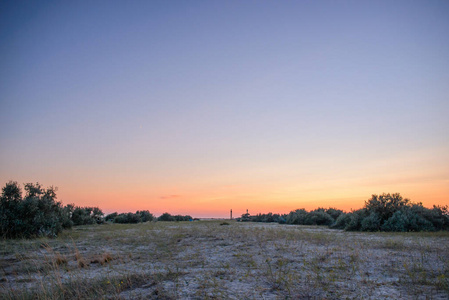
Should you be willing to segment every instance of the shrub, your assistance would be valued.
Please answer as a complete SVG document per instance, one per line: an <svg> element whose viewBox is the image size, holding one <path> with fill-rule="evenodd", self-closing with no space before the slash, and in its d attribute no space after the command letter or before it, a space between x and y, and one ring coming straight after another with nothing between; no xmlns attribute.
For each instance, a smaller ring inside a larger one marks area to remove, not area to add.
<svg viewBox="0 0 449 300"><path fill-rule="evenodd" d="M105 217L105 221L107 221L115 223L136 223L152 221L154 220L154 215L153 215L147 210L143 211L137 211L134 214L130 212L128 213L123 213L119 214L116 212L110 214Z"/></svg>
<svg viewBox="0 0 449 300"><path fill-rule="evenodd" d="M74 205L72 204L67 204L63 209L63 228L71 228L74 224L71 218L72 215L74 210Z"/></svg>
<svg viewBox="0 0 449 300"><path fill-rule="evenodd" d="M448 206L436 206L434 205L432 209L426 209L422 214L426 219L432 223L436 230L449 230L449 215Z"/></svg>
<svg viewBox="0 0 449 300"><path fill-rule="evenodd" d="M387 220L382 226L382 230L387 231L403 231L401 232L410 231L435 231L436 229L434 225L428 220L418 213L411 208L404 208L394 213L392 217Z"/></svg>
<svg viewBox="0 0 449 300"><path fill-rule="evenodd" d="M17 182L10 181L2 189L2 194L0 200L0 235L4 238L18 238L23 237L28 238L42 236L54 237L61 232L63 228L71 228L71 223L67 217L67 213L62 207L61 203L56 201L56 189L52 187L45 189L38 183L34 184L28 183L24 185L25 195L23 199L21 189Z"/></svg>
<svg viewBox="0 0 449 300"><path fill-rule="evenodd" d="M97 207L82 207L76 206L73 210L71 218L72 221L75 226L82 225L96 224L100 224L104 222L103 216L104 216L103 212Z"/></svg>
<svg viewBox="0 0 449 300"><path fill-rule="evenodd" d="M140 219L140 222L144 222L153 221L155 219L154 215L153 215L147 210L143 210L145 211L137 211L136 214L139 215Z"/></svg>
<svg viewBox="0 0 449 300"><path fill-rule="evenodd" d="M189 215L184 215L186 216L181 215L178 215L174 216L175 221L189 221L194 219Z"/></svg>
<svg viewBox="0 0 449 300"><path fill-rule="evenodd" d="M323 210L314 210L305 215L304 224L307 225L325 225L329 226L334 223L334 219L327 213Z"/></svg>
<svg viewBox="0 0 449 300"><path fill-rule="evenodd" d="M351 220L352 214L350 213L341 213L335 221L334 224L331 225L331 228L338 229L344 229L347 227Z"/></svg>
<svg viewBox="0 0 449 300"><path fill-rule="evenodd" d="M164 213L160 216L159 216L157 220L160 221L175 221L175 218L170 214L166 212L167 213Z"/></svg>
<svg viewBox="0 0 449 300"><path fill-rule="evenodd" d="M353 215L351 221L345 229L349 230L374 231L376 230L389 231L424 231L449 230L449 215L447 206L445 207L435 206L431 209L423 207L421 203L412 203L397 193L393 194L372 195L371 199L365 202L364 213Z"/></svg>
<svg viewBox="0 0 449 300"><path fill-rule="evenodd" d="M407 231L409 221L408 220L407 216L401 211L396 211L382 226L382 230L385 231L390 231L403 232Z"/></svg>
<svg viewBox="0 0 449 300"><path fill-rule="evenodd" d="M348 223L344 229L348 231L357 231L361 230L362 224L361 224L363 219L367 216L367 210L365 209L358 209L360 210L352 211L350 215L350 219Z"/></svg>
<svg viewBox="0 0 449 300"><path fill-rule="evenodd" d="M437 226L441 224L439 219L436 220L432 218L434 211L430 209L424 208L421 204L417 204L410 207L406 207L401 210L407 218L408 222L407 227L407 231L431 231L440 230L444 228ZM438 222L431 222L436 221Z"/></svg>
<svg viewBox="0 0 449 300"><path fill-rule="evenodd" d="M189 215L184 215L186 216L181 215L177 215L173 216L167 212L161 215L161 216L156 219L159 221L191 221L194 219Z"/></svg>
<svg viewBox="0 0 449 300"><path fill-rule="evenodd" d="M296 209L295 211L291 211L286 217L286 222L287 224L291 224L304 225L305 223L305 218L307 214L307 211L304 209Z"/></svg>
<svg viewBox="0 0 449 300"><path fill-rule="evenodd" d="M379 217L382 223L387 220L397 211L404 207L406 207L410 204L410 200L402 197L399 193L388 194L377 195L373 194L371 198L365 202L365 208L369 214L376 213Z"/></svg>
<svg viewBox="0 0 449 300"><path fill-rule="evenodd" d="M274 214L270 212L271 213L263 214L259 214L255 216L252 216L248 217L251 221L256 222L263 222L270 223L275 222L277 223L282 222L282 216L278 214Z"/></svg>
<svg viewBox="0 0 449 300"><path fill-rule="evenodd" d="M106 215L105 220L107 222L109 221L114 222L114 219L119 215L117 214L119 213L116 212Z"/></svg>
<svg viewBox="0 0 449 300"><path fill-rule="evenodd" d="M366 217L362 219L360 224L361 226L360 230L365 231L379 231L381 227L381 220L379 216L376 212L372 212Z"/></svg>
<svg viewBox="0 0 449 300"><path fill-rule="evenodd" d="M128 223L135 224L140 222L140 216L130 212L128 213L122 213L117 216L114 221L116 223Z"/></svg>
<svg viewBox="0 0 449 300"><path fill-rule="evenodd" d="M335 208L327 208L329 209L325 209L324 211L331 216L334 220L334 221L338 219L337 218L343 213L343 211Z"/></svg>

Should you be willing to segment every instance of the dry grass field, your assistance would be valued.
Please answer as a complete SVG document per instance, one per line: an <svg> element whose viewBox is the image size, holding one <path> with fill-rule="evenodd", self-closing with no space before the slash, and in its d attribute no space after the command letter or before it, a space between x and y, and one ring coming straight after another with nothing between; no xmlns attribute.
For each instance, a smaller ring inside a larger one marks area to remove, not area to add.
<svg viewBox="0 0 449 300"><path fill-rule="evenodd" d="M318 227L252 223L239 223L231 221L200 221L196 222L155 222L131 225L111 224L77 227L62 234L57 239L11 240L0 241L0 299L7 299L230 299L449 299L449 232L425 233L371 233L349 232Z"/></svg>

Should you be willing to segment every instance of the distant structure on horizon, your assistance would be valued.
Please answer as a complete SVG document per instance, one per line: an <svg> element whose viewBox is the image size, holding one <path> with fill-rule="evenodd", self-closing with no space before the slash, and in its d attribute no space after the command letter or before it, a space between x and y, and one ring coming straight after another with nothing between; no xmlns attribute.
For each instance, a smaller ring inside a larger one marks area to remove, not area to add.
<svg viewBox="0 0 449 300"><path fill-rule="evenodd" d="M230 211L230 219L232 220L233 219L232 216L232 208Z"/></svg>

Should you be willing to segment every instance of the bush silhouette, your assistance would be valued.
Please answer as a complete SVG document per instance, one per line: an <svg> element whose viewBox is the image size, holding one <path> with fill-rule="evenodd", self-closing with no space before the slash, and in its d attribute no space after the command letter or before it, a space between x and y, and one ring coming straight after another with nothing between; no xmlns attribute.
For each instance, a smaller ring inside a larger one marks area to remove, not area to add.
<svg viewBox="0 0 449 300"><path fill-rule="evenodd" d="M318 209L310 212L305 215L304 222L305 225L327 225L329 226L334 223L335 220L326 212L323 210Z"/></svg>
<svg viewBox="0 0 449 300"><path fill-rule="evenodd" d="M160 221L190 221L194 219L189 215L184 215L186 216L181 215L177 215L173 216L170 214L166 212L167 213L164 213L160 216L159 216L157 220Z"/></svg>
<svg viewBox="0 0 449 300"><path fill-rule="evenodd" d="M403 208L408 206L410 204L410 200L402 197L399 193L388 194L384 194L380 195L373 195L370 199L365 202L365 208L368 213L375 213L379 216L382 221L389 219L395 212Z"/></svg>
<svg viewBox="0 0 449 300"><path fill-rule="evenodd" d="M104 222L103 218L104 214L98 207L80 207L78 206L73 208L71 219L73 223L75 226L82 225L96 224L100 224Z"/></svg>
<svg viewBox="0 0 449 300"><path fill-rule="evenodd" d="M166 212L167 213L164 213L160 216L159 216L157 220L160 221L175 221L175 218L173 216Z"/></svg>
<svg viewBox="0 0 449 300"><path fill-rule="evenodd" d="M118 215L118 213L116 212L109 214L105 216L105 220L106 222L111 221L109 222L114 222L114 220Z"/></svg>
<svg viewBox="0 0 449 300"><path fill-rule="evenodd" d="M291 211L286 217L286 222L287 224L291 224L304 225L306 216L309 213L304 209L296 209L295 211Z"/></svg>
<svg viewBox="0 0 449 300"><path fill-rule="evenodd" d="M346 222L345 230L362 231L395 231L399 232L418 231L428 231L449 230L449 215L447 206L434 206L432 209L426 208L420 203L413 203L408 199L402 197L399 193L389 194L385 194L379 195L373 195L370 199L366 201L364 208L350 213L350 221L343 221L344 217L335 224L333 228L342 228L342 224Z"/></svg>
<svg viewBox="0 0 449 300"><path fill-rule="evenodd" d="M379 216L376 212L371 212L369 215L361 220L361 225L360 230L363 231L379 231L381 227L381 220Z"/></svg>
<svg viewBox="0 0 449 300"><path fill-rule="evenodd" d="M153 215L147 210L143 210L145 211L137 211L136 214L138 214L140 217L140 222L144 222L153 221L155 219L154 215Z"/></svg>
<svg viewBox="0 0 449 300"><path fill-rule="evenodd" d="M331 225L331 228L340 229L344 229L347 227L351 220L351 213L341 213L335 221L334 224Z"/></svg>
<svg viewBox="0 0 449 300"><path fill-rule="evenodd" d="M107 221L115 223L136 223L152 221L156 218L147 210L143 210L145 211L138 211L134 214L130 212L128 213L123 213L119 214L116 212L110 214L105 217L105 221Z"/></svg>
<svg viewBox="0 0 449 300"><path fill-rule="evenodd" d="M52 187L45 189L38 183L27 183L24 185L25 197L22 198L22 191L17 182L10 181L2 189L2 194L0 200L0 235L4 238L28 238L42 236L54 237L58 234L65 228L70 228L72 224L69 219L67 212L63 207L60 202L56 201L56 189Z"/></svg>

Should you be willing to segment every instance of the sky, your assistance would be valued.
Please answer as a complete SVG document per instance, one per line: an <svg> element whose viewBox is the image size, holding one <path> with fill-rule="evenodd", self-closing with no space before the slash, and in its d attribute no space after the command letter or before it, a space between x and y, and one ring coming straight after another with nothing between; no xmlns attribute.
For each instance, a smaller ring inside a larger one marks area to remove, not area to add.
<svg viewBox="0 0 449 300"><path fill-rule="evenodd" d="M372 194L396 193L426 206L449 205L449 1L74 1L19 1L0 1L0 183L3 187L10 180L21 183L34 182L58 187L58 200L81 206L99 206L105 213L147 210L157 215L167 212L202 217L228 217L230 208L237 217L249 210L250 214L272 212L285 213L298 208L336 207L347 211L360 208Z"/></svg>

